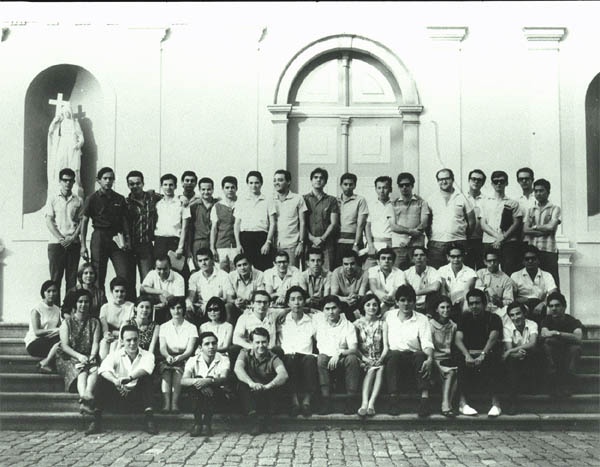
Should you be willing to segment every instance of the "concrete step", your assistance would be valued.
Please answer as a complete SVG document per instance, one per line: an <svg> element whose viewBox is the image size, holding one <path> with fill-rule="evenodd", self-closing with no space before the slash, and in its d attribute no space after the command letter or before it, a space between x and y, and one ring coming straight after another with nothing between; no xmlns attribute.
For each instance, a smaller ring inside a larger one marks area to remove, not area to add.
<svg viewBox="0 0 600 467"><path fill-rule="evenodd" d="M41 359L27 355L0 355L0 373L33 373L38 371L38 364Z"/></svg>
<svg viewBox="0 0 600 467"><path fill-rule="evenodd" d="M23 337L4 337L0 339L0 354L5 355L28 355L24 344Z"/></svg>
<svg viewBox="0 0 600 467"><path fill-rule="evenodd" d="M11 337L18 338L24 338L28 330L28 323L2 323L0 326L0 338L7 338Z"/></svg>
<svg viewBox="0 0 600 467"><path fill-rule="evenodd" d="M0 373L0 391L11 392L60 392L64 391L64 380L57 374L23 373L13 373L15 374Z"/></svg>
<svg viewBox="0 0 600 467"><path fill-rule="evenodd" d="M589 326L585 326L585 334L586 338L591 339L600 339L600 326L596 325L587 325Z"/></svg>
<svg viewBox="0 0 600 467"><path fill-rule="evenodd" d="M582 356L579 362L578 369L578 373L585 374L600 374L600 356Z"/></svg>
<svg viewBox="0 0 600 467"><path fill-rule="evenodd" d="M596 338L590 339L583 339L582 348L582 354L588 356L600 356L600 338Z"/></svg>

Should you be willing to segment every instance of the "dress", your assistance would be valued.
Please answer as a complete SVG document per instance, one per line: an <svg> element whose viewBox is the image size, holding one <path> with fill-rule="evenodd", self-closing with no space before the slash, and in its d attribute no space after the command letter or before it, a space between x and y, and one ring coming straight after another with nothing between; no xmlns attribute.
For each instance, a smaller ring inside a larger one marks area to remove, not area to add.
<svg viewBox="0 0 600 467"><path fill-rule="evenodd" d="M373 321L368 321L366 317L363 317L354 322L354 324L358 332L358 347L361 353L369 359L369 364L362 364L367 369L375 365L376 362L380 357L383 351L383 319L377 319Z"/></svg>
<svg viewBox="0 0 600 467"><path fill-rule="evenodd" d="M145 329L141 329L135 319L131 319L125 324L132 325L137 327L139 331L138 340L139 347L145 350L149 350L152 339L157 323L155 322L151 322L147 325Z"/></svg>
<svg viewBox="0 0 600 467"><path fill-rule="evenodd" d="M81 321L72 316L64 320L68 330L68 344L74 350L82 354L89 356L92 349L94 332L100 325L99 321L95 318L87 317ZM73 384L76 380L80 372L90 370L97 367L97 363L88 364L83 366L74 358L67 354L59 347L56 360L57 370L59 374L63 376L65 384L65 390L70 392Z"/></svg>

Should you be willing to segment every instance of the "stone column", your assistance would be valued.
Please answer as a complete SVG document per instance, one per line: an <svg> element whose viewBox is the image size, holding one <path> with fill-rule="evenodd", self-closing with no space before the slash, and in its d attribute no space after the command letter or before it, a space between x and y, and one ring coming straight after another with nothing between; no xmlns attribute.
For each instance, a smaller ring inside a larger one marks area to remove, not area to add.
<svg viewBox="0 0 600 467"><path fill-rule="evenodd" d="M419 134L420 115L423 110L423 106L401 106L399 109L402 116L403 144L403 152L404 170L413 174L416 178L415 193L419 193L420 167Z"/></svg>
<svg viewBox="0 0 600 467"><path fill-rule="evenodd" d="M287 164L287 126L289 114L292 108L292 104L278 104L266 106L268 109L272 116L271 120L273 124L273 153L272 164L273 164L271 172L277 168L286 168Z"/></svg>

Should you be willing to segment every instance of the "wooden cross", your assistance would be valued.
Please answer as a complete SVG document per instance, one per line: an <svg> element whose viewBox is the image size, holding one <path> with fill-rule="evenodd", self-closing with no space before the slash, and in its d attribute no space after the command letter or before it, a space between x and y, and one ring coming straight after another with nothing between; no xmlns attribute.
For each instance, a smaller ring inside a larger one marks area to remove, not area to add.
<svg viewBox="0 0 600 467"><path fill-rule="evenodd" d="M85 117L86 115L86 114L82 109L82 105L78 105L77 113L73 114L73 118L76 119L81 119Z"/></svg>
<svg viewBox="0 0 600 467"><path fill-rule="evenodd" d="M63 103L68 103L68 101L63 101L63 94L59 92L56 99L50 99L49 102L50 105L55 105L56 107L56 113L58 114L59 111Z"/></svg>

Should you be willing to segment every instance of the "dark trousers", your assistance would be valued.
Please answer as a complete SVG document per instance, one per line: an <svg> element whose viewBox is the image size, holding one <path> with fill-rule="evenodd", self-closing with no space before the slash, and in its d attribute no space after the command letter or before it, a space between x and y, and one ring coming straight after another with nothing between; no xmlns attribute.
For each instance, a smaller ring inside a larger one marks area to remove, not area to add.
<svg viewBox="0 0 600 467"><path fill-rule="evenodd" d="M242 409L246 415L255 412L260 416L270 416L273 412L273 408L278 397L278 388L274 388L269 390L252 391L247 384L240 382L238 389Z"/></svg>
<svg viewBox="0 0 600 467"><path fill-rule="evenodd" d="M482 241L482 238L472 238L467 240L466 245L466 255L464 261L465 265L469 266L476 271L484 267L484 249Z"/></svg>
<svg viewBox="0 0 600 467"><path fill-rule="evenodd" d="M315 393L318 387L317 374L317 360L316 355L297 354L285 354L283 359L284 365L289 375L288 386L291 393Z"/></svg>
<svg viewBox="0 0 600 467"><path fill-rule="evenodd" d="M66 285L66 290L74 288L77 281L77 273L80 257L80 248L81 246L79 242L75 242L65 248L58 243L49 243L47 248L49 264L50 279L56 283L60 291L62 279L64 273Z"/></svg>
<svg viewBox="0 0 600 467"><path fill-rule="evenodd" d="M151 374L138 379L136 385L127 395L123 396L119 393L114 384L105 379L104 377L100 376L94 389L94 395L96 402L96 406L102 411L109 407L115 407L129 411L134 408L143 410L152 408L153 400L153 387Z"/></svg>
<svg viewBox="0 0 600 467"><path fill-rule="evenodd" d="M267 239L267 233L261 231L257 232L249 231L242 231L240 234L240 242L244 252L248 258L253 267L261 271L264 271L269 268L273 267L273 258L270 251L266 256L261 253L261 249Z"/></svg>
<svg viewBox="0 0 600 467"><path fill-rule="evenodd" d="M212 391L212 395L206 395L199 390L192 386L189 393L192 405L192 410L195 416L202 414L209 415L209 416L213 414L215 409L215 405L220 401L224 400L224 393L222 389L214 386L209 386Z"/></svg>
<svg viewBox="0 0 600 467"><path fill-rule="evenodd" d="M95 229L92 234L91 241L91 260L98 273L97 285L103 290L105 290L105 281L107 273L107 268L109 257L115 270L115 274L125 279L128 283L127 298L131 301L135 300L135 280L131 279L129 255L126 251L121 250L113 240L113 234L106 230L101 230Z"/></svg>
<svg viewBox="0 0 600 467"><path fill-rule="evenodd" d="M511 241L503 244L501 248L501 262L502 270L510 277L511 274L523 268L523 242L519 241Z"/></svg>
<svg viewBox="0 0 600 467"><path fill-rule="evenodd" d="M46 358L48 354L51 349L56 343L60 342L60 337L56 336L52 338L43 336L39 337L30 343L26 348L27 351L30 355L35 357Z"/></svg>
<svg viewBox="0 0 600 467"><path fill-rule="evenodd" d="M395 266L400 269L404 271L411 267L412 263L410 257L410 247L396 247L393 249L396 255Z"/></svg>
<svg viewBox="0 0 600 467"><path fill-rule="evenodd" d="M539 251L538 253L539 263L540 269L549 272L553 277L557 286L560 287L559 275L558 264L558 252L553 252Z"/></svg>
<svg viewBox="0 0 600 467"><path fill-rule="evenodd" d="M360 374L360 364L358 358L353 354L341 356L337 366L333 371L328 369L328 364L331 357L324 354L319 354L317 358L318 376L322 396L329 396L331 391L331 376L337 381L342 377L344 378L346 394L355 394L359 392Z"/></svg>
<svg viewBox="0 0 600 467"><path fill-rule="evenodd" d="M179 237L168 237L156 236L154 242L154 257L157 258L166 257L169 250L176 252L179 245Z"/></svg>
<svg viewBox="0 0 600 467"><path fill-rule="evenodd" d="M460 241L449 242L429 241L427 247L429 251L428 260L428 265L429 265L437 269L447 264L448 264L447 254L446 250L449 245L454 244L461 244L466 251L466 240L462 240Z"/></svg>
<svg viewBox="0 0 600 467"><path fill-rule="evenodd" d="M385 362L384 374L386 378L387 388L389 394L399 394L399 383L401 378L406 379L408 375L412 375L419 390L427 389L431 386L429 378L424 378L421 373L421 368L427 357L422 351L414 352L408 351L390 350L386 357Z"/></svg>
<svg viewBox="0 0 600 467"><path fill-rule="evenodd" d="M154 260L153 247L151 242L150 242L132 246L130 253L130 274L135 280L136 267L139 274L141 284L146 276L154 267Z"/></svg>
<svg viewBox="0 0 600 467"><path fill-rule="evenodd" d="M557 337L550 337L543 340L543 347L546 363L546 367L547 375L552 382L570 385L574 382L576 368L582 349L580 345L568 343Z"/></svg>
<svg viewBox="0 0 600 467"><path fill-rule="evenodd" d="M476 392L476 388L480 388L485 394L493 395L498 393L502 383L500 374L501 364L499 355L492 354L487 354L483 362L478 367L468 367L465 362L464 356L460 356L458 368L458 384L461 391L466 397Z"/></svg>
<svg viewBox="0 0 600 467"><path fill-rule="evenodd" d="M515 398L520 389L533 389L535 382L539 380L541 373L539 369L542 364L542 360L538 349L530 349L524 359L519 359L510 357L506 359L505 363L507 375L507 391L510 398Z"/></svg>

